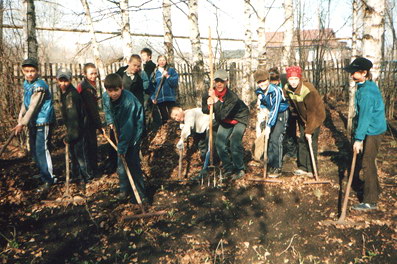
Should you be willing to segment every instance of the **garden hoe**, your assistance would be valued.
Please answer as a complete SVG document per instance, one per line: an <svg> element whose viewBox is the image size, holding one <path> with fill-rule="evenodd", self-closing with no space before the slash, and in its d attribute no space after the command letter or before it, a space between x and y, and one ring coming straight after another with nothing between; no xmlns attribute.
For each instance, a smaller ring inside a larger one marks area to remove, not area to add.
<svg viewBox="0 0 397 264"><path fill-rule="evenodd" d="M7 147L10 143L14 137L15 136L15 132L13 131L10 135L7 140L3 146L0 151L0 157L6 149Z"/></svg>
<svg viewBox="0 0 397 264"><path fill-rule="evenodd" d="M328 220L321 222L325 225L362 225L365 223L359 223L345 220L346 216L347 208L350 192L355 170L356 161L357 157L357 154L354 150L353 157L350 172L347 185L346 187L345 196L343 201L342 210L338 220L336 221Z"/></svg>
<svg viewBox="0 0 397 264"><path fill-rule="evenodd" d="M266 183L281 183L284 181L277 179L270 179L267 175L268 154L268 145L269 137L270 136L266 135L263 136L264 132L262 132L261 136L259 138L263 137L264 138L263 148L264 164L263 172L263 176L262 178L258 177L254 178L250 178L249 181L261 182ZM265 124L267 123L268 117L268 113L265 117ZM260 143L262 142L257 142Z"/></svg>
<svg viewBox="0 0 397 264"><path fill-rule="evenodd" d="M211 173L213 176L213 187L217 187L218 183L217 178L219 175L219 183L222 183L222 174L219 167L214 166L213 161L213 114L214 116L213 109L213 104L210 105L209 124L209 133L208 146L208 150L206 154L203 170L208 170L208 186L212 185L211 184ZM213 89L214 78L213 55L212 51L212 47L211 28L209 28L209 39L208 37L209 45L208 44L209 51L209 58L210 78L210 89ZM204 182L203 176L201 179L202 186Z"/></svg>
<svg viewBox="0 0 397 264"><path fill-rule="evenodd" d="M182 169L183 153L183 148L181 149L179 149L179 156L178 171L178 180L182 180Z"/></svg>
<svg viewBox="0 0 397 264"><path fill-rule="evenodd" d="M304 184L329 184L332 182L328 181L320 181L319 178L316 163L314 156L312 144L312 139L310 138L309 137L308 142L310 155L313 169L314 175L315 180L309 181L305 181Z"/></svg>
<svg viewBox="0 0 397 264"><path fill-rule="evenodd" d="M130 171L124 156L120 155L119 154L119 158L120 158L122 162L128 177L130 183L133 190L134 195L138 204L142 211L142 213L129 216L125 216L123 219L125 220L142 218L158 216L166 214L167 212L163 210L162 211L150 212L152 213L146 212L146 211L142 203L142 201L138 192ZM117 147L111 139L104 133L103 134L103 135L112 147L117 151Z"/></svg>
<svg viewBox="0 0 397 264"><path fill-rule="evenodd" d="M73 196L70 192L69 184L70 182L70 174L69 153L69 144L65 142L65 156L66 176L66 180L65 184L66 190L63 196L54 200L43 200L43 203L60 203L65 204L67 205L71 203L75 204L82 203L86 201L87 200L80 196Z"/></svg>

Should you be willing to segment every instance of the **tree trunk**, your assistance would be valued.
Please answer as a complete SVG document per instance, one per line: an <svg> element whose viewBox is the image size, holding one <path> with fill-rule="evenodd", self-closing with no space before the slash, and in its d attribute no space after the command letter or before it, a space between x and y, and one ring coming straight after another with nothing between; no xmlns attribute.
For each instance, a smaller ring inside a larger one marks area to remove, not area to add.
<svg viewBox="0 0 397 264"><path fill-rule="evenodd" d="M252 65L252 37L250 18L251 14L251 9L250 0L244 0L245 2L244 8L245 30L245 37L244 42L245 46L244 65L244 73L242 89L241 96L243 101L249 106L251 101L251 93L252 95L251 87Z"/></svg>
<svg viewBox="0 0 397 264"><path fill-rule="evenodd" d="M4 1L2 0L0 0L0 53L2 56L3 52L3 23L4 7ZM2 72L1 70L0 74L2 74ZM2 70L2 66L1 69Z"/></svg>
<svg viewBox="0 0 397 264"><path fill-rule="evenodd" d="M290 65L291 53L292 46L293 42L294 26L293 5L293 0L284 0L283 7L284 7L285 21L285 28L283 42L282 55L281 64L282 68L280 72L284 72L285 74L285 69Z"/></svg>
<svg viewBox="0 0 397 264"><path fill-rule="evenodd" d="M103 81L105 77L104 65L102 60L101 59L99 49L99 44L97 41L94 29L93 21L91 15L89 5L87 0L81 0L81 2L85 10L85 14L90 28L91 40L91 42L93 50L95 62L97 67L99 71L101 88L104 89L103 85Z"/></svg>
<svg viewBox="0 0 397 264"><path fill-rule="evenodd" d="M378 82L380 75L381 67L381 63L383 59L382 54L383 41L383 37L385 26L385 0L365 0L364 19L364 24L363 47L363 56L371 60L373 64L373 68L371 69L373 81Z"/></svg>
<svg viewBox="0 0 397 264"><path fill-rule="evenodd" d="M363 20L361 16L360 17L362 5L358 4L360 0L353 0L352 5L353 9L352 10L352 61L359 56L358 49L359 43L358 38L360 38L362 34L358 35L359 34L359 30L363 24L359 22ZM351 139L351 137L353 126L353 118L355 114L354 104L354 100L356 91L356 83L352 80L350 80L349 87L349 107L348 111L347 132L348 138Z"/></svg>
<svg viewBox="0 0 397 264"><path fill-rule="evenodd" d="M257 30L258 38L258 68L262 68L265 69L266 67L267 58L266 53L266 44L265 23L266 20L265 15L266 17L265 10L265 0L261 0L257 2L258 6L258 26ZM247 23L247 28L249 25L249 23ZM252 54L249 55L252 57Z"/></svg>
<svg viewBox="0 0 397 264"><path fill-rule="evenodd" d="M174 59L173 38L172 28L171 13L171 1L169 0L163 0L163 16L164 36L164 43L166 51L167 60L168 64L173 65L174 65Z"/></svg>
<svg viewBox="0 0 397 264"><path fill-rule="evenodd" d="M189 0L189 17L188 17L190 24L191 28L190 33L190 39L192 47L193 65L193 83L195 87L196 91L205 92L204 81L204 67L203 56L201 48L199 27L198 16L198 0ZM202 98L198 97L197 99L197 103L200 104Z"/></svg>
<svg viewBox="0 0 397 264"><path fill-rule="evenodd" d="M24 0L23 2L25 9L25 13L26 15L24 19L24 38L26 42L24 46L24 57L27 58L33 58L38 59L38 44L36 34L36 26L35 9L34 0Z"/></svg>
<svg viewBox="0 0 397 264"><path fill-rule="evenodd" d="M121 33L123 48L123 58L124 62L128 62L130 56L132 55L133 49L131 34L130 23L128 5L129 7L129 0L121 0L120 3L121 14L122 22L122 26Z"/></svg>

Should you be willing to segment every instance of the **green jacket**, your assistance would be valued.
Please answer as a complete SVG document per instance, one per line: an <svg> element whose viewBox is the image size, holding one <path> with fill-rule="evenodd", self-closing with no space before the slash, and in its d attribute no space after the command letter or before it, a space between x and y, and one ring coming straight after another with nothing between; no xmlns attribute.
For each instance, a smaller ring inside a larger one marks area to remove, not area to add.
<svg viewBox="0 0 397 264"><path fill-rule="evenodd" d="M75 142L83 137L84 129L84 122L85 114L81 96L79 94L73 85L69 85L64 93L61 93L61 110L64 123L66 127L66 134L65 141L69 143Z"/></svg>
<svg viewBox="0 0 397 264"><path fill-rule="evenodd" d="M123 89L120 98L115 101L111 100L107 92L103 93L103 99L105 118L108 124L114 124L116 130L118 135L118 143L117 148L119 154L125 154L130 147L135 147L140 143L143 131L143 107L135 96L127 90Z"/></svg>
<svg viewBox="0 0 397 264"><path fill-rule="evenodd" d="M377 85L372 81L366 81L363 83L359 83L357 87L358 88L355 97L355 111L356 109L355 123L356 125L354 135L354 139L359 141L363 141L366 135L378 135L383 133L386 131L387 127L385 115L385 108L382 96Z"/></svg>

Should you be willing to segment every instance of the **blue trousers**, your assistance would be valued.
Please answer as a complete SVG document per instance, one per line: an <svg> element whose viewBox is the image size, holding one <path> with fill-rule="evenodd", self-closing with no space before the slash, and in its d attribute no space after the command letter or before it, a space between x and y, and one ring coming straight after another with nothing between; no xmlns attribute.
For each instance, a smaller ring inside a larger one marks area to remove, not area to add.
<svg viewBox="0 0 397 264"><path fill-rule="evenodd" d="M130 147L127 152L125 156L126 161L131 174L139 194L141 199L146 198L145 188L142 173L139 155L139 149L141 149L138 146L134 147ZM131 193L132 189L131 185L128 178L127 173L125 169L122 161L120 157L118 157L117 171L119 178L120 192Z"/></svg>
<svg viewBox="0 0 397 264"><path fill-rule="evenodd" d="M29 142L31 153L33 157L40 172L41 180L50 184L54 183L53 167L50 153L48 149L48 143L50 139L50 128L48 124L43 126L29 126Z"/></svg>
<svg viewBox="0 0 397 264"><path fill-rule="evenodd" d="M83 137L75 142L69 144L71 163L71 167L72 177L78 179L76 178L82 179L86 181L92 179L94 176L94 172L90 162L88 148L89 144L86 139L87 138Z"/></svg>
<svg viewBox="0 0 397 264"><path fill-rule="evenodd" d="M222 162L223 168L227 171L234 171L245 170L244 161L243 162L244 153L244 149L242 145L242 139L245 131L246 125L241 123L237 123L236 125L220 124L218 129L215 143L217 152L219 157Z"/></svg>
<svg viewBox="0 0 397 264"><path fill-rule="evenodd" d="M283 141L286 130L287 123L288 117L288 111L285 111L281 113L278 113L277 120L275 126L273 127L272 128L269 139L268 152L268 162L270 167L277 168L281 168L282 166L283 152Z"/></svg>

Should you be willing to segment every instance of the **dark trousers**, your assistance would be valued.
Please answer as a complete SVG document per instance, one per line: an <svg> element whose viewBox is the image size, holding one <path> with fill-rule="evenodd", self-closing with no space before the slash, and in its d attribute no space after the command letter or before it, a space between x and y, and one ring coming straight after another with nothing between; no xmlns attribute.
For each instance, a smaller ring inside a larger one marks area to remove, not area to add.
<svg viewBox="0 0 397 264"><path fill-rule="evenodd" d="M204 133L195 133L194 136L195 140L199 141L198 142L198 148L200 152L200 155L201 161L205 161L206 155L208 151L209 137L209 130L208 130ZM219 160L216 149L216 136L217 134L215 128L213 131L213 160L214 164L218 163L220 161Z"/></svg>
<svg viewBox="0 0 397 264"><path fill-rule="evenodd" d="M85 181L92 179L94 175L91 165L88 152L88 140L83 137L82 138L73 143L69 143L69 147L71 163L71 174L72 178L77 179L81 179Z"/></svg>
<svg viewBox="0 0 397 264"><path fill-rule="evenodd" d="M275 125L272 129L270 135L268 149L268 162L270 167L277 168L281 168L282 166L283 150L283 141L286 129L287 122L288 118L288 113L289 112L285 111L281 113L278 113L277 120Z"/></svg>
<svg viewBox="0 0 397 264"><path fill-rule="evenodd" d="M147 134L148 133L151 131L156 131L162 124L160 112L157 106L153 104L152 99L151 101L150 96L148 96L148 98L145 97L145 106L146 104L145 110Z"/></svg>
<svg viewBox="0 0 397 264"><path fill-rule="evenodd" d="M139 155L139 147L129 147L125 156L126 162L135 184L141 199L147 198L146 197L144 182L141 167ZM127 173L124 167L122 160L118 157L117 167L117 171L119 178L120 192L132 193L132 188L128 178Z"/></svg>
<svg viewBox="0 0 397 264"><path fill-rule="evenodd" d="M86 127L85 130L85 137L87 149L87 156L90 167L92 169L93 173L94 176L98 174L98 151L97 138L96 129L93 125L89 123Z"/></svg>
<svg viewBox="0 0 397 264"><path fill-rule="evenodd" d="M298 168L308 172L313 172L313 169L311 160L309 147L307 139L306 140L304 130L304 126L303 122L299 121L298 123L300 132L300 135L298 139ZM320 126L314 130L314 132L312 135L312 144L313 152L316 164L317 166L318 143L318 139L320 130Z"/></svg>
<svg viewBox="0 0 397 264"><path fill-rule="evenodd" d="M171 116L169 116L171 112L171 108L175 106L175 102L173 101L167 101L165 102L157 103L158 108L160 112L162 123L163 124L167 122L170 117Z"/></svg>
<svg viewBox="0 0 397 264"><path fill-rule="evenodd" d="M219 157L222 162L223 168L227 171L237 171L245 169L243 158L244 158L244 149L242 145L242 139L245 131L246 125L241 123L237 123L236 125L220 124L218 129L216 139L216 149Z"/></svg>
<svg viewBox="0 0 397 264"><path fill-rule="evenodd" d="M378 135L370 136L367 135L364 141L363 153L359 155L358 166L358 170L360 175L360 179L364 182L363 187L363 203L377 203L381 190L378 178L376 162L376 157L378 153L382 138L382 135Z"/></svg>
<svg viewBox="0 0 397 264"><path fill-rule="evenodd" d="M285 136L283 142L283 151L284 155L295 158L297 157L297 137L296 133L297 123L297 117L296 115L292 115L290 110L286 110L288 111L288 115L287 126Z"/></svg>
<svg viewBox="0 0 397 264"><path fill-rule="evenodd" d="M49 124L44 126L29 126L29 140L30 150L32 154L36 164L40 172L41 180L50 184L54 183L53 167L52 162L51 156L48 148L48 144L50 140L50 128Z"/></svg>

